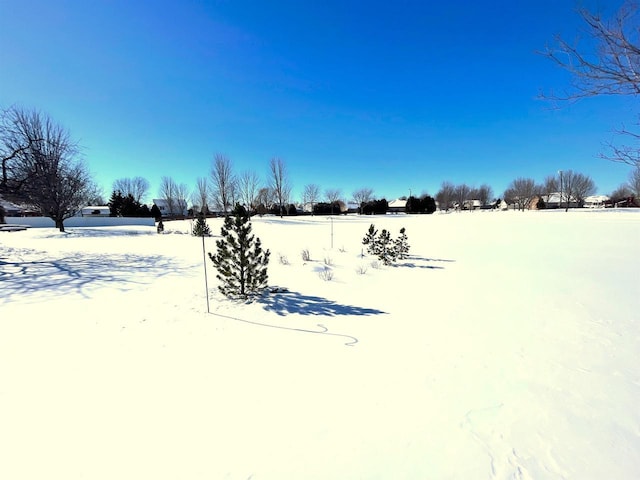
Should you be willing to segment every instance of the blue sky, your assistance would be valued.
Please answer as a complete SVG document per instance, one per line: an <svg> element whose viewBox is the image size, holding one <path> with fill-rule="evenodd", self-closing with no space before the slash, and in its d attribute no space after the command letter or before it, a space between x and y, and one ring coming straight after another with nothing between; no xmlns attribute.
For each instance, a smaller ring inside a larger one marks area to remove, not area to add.
<svg viewBox="0 0 640 480"><path fill-rule="evenodd" d="M0 0L0 106L18 105L42 110L64 125L82 145L87 163L108 197L115 178L142 176L151 182L150 198L156 196L162 175L193 187L197 177L208 176L215 153L227 154L237 171L253 170L266 179L270 157L283 158L292 181L294 201L299 199L305 184L316 183L323 189L340 188L347 200L357 187L373 188L377 197L392 199L410 192L435 194L443 180L478 186L487 182L499 197L511 180L522 175L540 180L560 169L573 169L592 176L601 194L609 192L626 180L631 167L596 158L617 127L636 119L631 98L593 98L557 109L537 98L540 92L566 88L571 77L534 51L543 49L556 33L573 40L581 26L573 0L417 1L168 1ZM582 1L582 5L612 13L620 2Z"/></svg>

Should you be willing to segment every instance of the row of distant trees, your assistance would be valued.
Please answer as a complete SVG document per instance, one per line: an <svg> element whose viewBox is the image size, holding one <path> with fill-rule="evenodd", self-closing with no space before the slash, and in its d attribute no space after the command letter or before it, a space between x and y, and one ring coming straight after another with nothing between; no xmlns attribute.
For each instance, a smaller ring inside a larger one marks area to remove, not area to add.
<svg viewBox="0 0 640 480"><path fill-rule="evenodd" d="M104 204L100 192L79 155L79 147L71 139L68 131L40 112L12 108L2 112L0 133L2 142L2 176L0 182L0 193L9 198L14 197L32 206L55 221L57 227L64 232L63 222L87 204ZM218 153L213 159L208 177L199 177L191 193L187 185L177 183L169 176L162 177L158 195L165 200L169 215L178 215L185 211L187 199L191 200L192 212L205 214L220 212L226 215L238 203L244 205L251 213L289 215L298 213L291 199L291 183L285 163L279 158L270 159L267 179L263 182L255 171L235 172L231 159ZM530 178L518 178L512 181L503 194L503 199L524 210L533 196L560 193L568 208L570 200L581 204L585 198L595 192L595 183L588 175L569 170L548 176L540 184ZM342 213L347 203L354 203L361 214L385 213L388 209L388 200L375 198L373 189L365 187L354 190L348 202L340 189L332 188L322 190L318 184L309 184L304 187L301 202L304 210L313 214ZM407 200L407 213L433 213L437 202L442 210L464 206L469 200L479 201L482 206L494 200L492 188L486 184L476 187L444 181L434 198L425 193L418 197L410 196ZM108 204L113 216L161 216L157 206L150 208L142 201L149 193L149 182L141 177L116 179ZM629 176L629 180L609 195L614 200L633 196L640 197L640 166L636 166Z"/></svg>
<svg viewBox="0 0 640 480"><path fill-rule="evenodd" d="M587 175L569 170L564 172L558 172L558 175L548 175L541 184L537 184L533 179L521 177L512 181L504 193L504 197L507 202L516 205L518 209L523 210L527 208L532 198L538 196L549 198L550 194L559 194L559 203L564 202L567 210L571 202L575 202L580 206L582 206L586 197L592 195L596 192L596 186L593 180Z"/></svg>

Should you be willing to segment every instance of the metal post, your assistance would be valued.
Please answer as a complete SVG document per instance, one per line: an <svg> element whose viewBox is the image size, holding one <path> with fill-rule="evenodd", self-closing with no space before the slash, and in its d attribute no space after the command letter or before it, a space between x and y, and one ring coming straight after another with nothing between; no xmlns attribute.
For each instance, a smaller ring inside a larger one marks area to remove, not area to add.
<svg viewBox="0 0 640 480"><path fill-rule="evenodd" d="M205 244L204 235L202 235L202 239L203 261L204 270L205 282L206 298L207 308L207 313L210 313L209 296L208 281L206 263Z"/></svg>
<svg viewBox="0 0 640 480"><path fill-rule="evenodd" d="M333 225L333 217L330 217L331 225L331 249L333 249L333 240L334 236Z"/></svg>
<svg viewBox="0 0 640 480"><path fill-rule="evenodd" d="M562 170L559 170L558 173L559 173L560 181L560 191L559 208L562 208L563 192L563 185Z"/></svg>

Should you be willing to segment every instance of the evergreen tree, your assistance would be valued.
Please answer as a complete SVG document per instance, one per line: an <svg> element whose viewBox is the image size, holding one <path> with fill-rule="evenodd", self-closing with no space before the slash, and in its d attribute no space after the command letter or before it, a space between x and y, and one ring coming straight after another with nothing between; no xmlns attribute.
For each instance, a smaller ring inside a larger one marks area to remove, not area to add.
<svg viewBox="0 0 640 480"><path fill-rule="evenodd" d="M425 195L422 199L423 211L427 213L428 214L433 214L437 209L436 202L434 198L428 195Z"/></svg>
<svg viewBox="0 0 640 480"><path fill-rule="evenodd" d="M192 235L201 237L206 236L211 236L210 228L206 222L205 216L202 212L197 215L197 218L192 230Z"/></svg>
<svg viewBox="0 0 640 480"><path fill-rule="evenodd" d="M408 243L408 238L405 232L404 226L400 231L400 235L395 241L395 249L396 257L399 261L408 258L408 254L410 247Z"/></svg>
<svg viewBox="0 0 640 480"><path fill-rule="evenodd" d="M108 203L110 210L110 216L114 217L121 216L122 209L123 205L123 197L122 193L118 190L119 191L113 191L110 199Z"/></svg>
<svg viewBox="0 0 640 480"><path fill-rule="evenodd" d="M140 207L140 205L134 198L131 194L122 197L122 203L120 212L119 216L126 217L132 217L137 216L138 211Z"/></svg>
<svg viewBox="0 0 640 480"><path fill-rule="evenodd" d="M375 243L375 253L384 265L389 265L395 262L397 257L397 253L395 249L395 245L390 236L390 232L385 229L383 229L380 234Z"/></svg>
<svg viewBox="0 0 640 480"><path fill-rule="evenodd" d="M148 218L146 217L151 217L152 215L150 211L148 206L145 204L141 204L141 205L138 211L138 216Z"/></svg>
<svg viewBox="0 0 640 480"><path fill-rule="evenodd" d="M151 216L154 217L154 218L156 222L161 221L162 215L160 210L158 206L154 203L150 211Z"/></svg>
<svg viewBox="0 0 640 480"><path fill-rule="evenodd" d="M267 269L270 254L270 250L262 251L260 239L251 234L252 228L248 213L242 206L237 205L231 215L227 216L221 229L222 239L216 242L218 252L214 255L209 252L209 257L218 271L217 277L222 283L218 288L222 294L230 298L238 296L242 298L246 298L251 295L259 293L266 288L268 278Z"/></svg>
<svg viewBox="0 0 640 480"><path fill-rule="evenodd" d="M379 235L373 224L371 224L362 242L365 245L367 245L367 252L378 257L384 265L389 265L394 263L398 260L403 260L408 258L409 246L405 228L400 229L400 236L394 240L391 239L390 232L385 229L382 230Z"/></svg>
<svg viewBox="0 0 640 480"><path fill-rule="evenodd" d="M366 235L365 236L362 241L363 245L367 245L367 252L370 254L375 254L375 249L376 237L378 232L375 229L374 224L371 224Z"/></svg>
<svg viewBox="0 0 640 480"><path fill-rule="evenodd" d="M385 229L382 230L379 235L373 224L371 224L367 233L363 239L363 244L367 246L367 252L378 257L382 261L384 265L388 265L394 262L396 258L395 243L391 240L389 232Z"/></svg>

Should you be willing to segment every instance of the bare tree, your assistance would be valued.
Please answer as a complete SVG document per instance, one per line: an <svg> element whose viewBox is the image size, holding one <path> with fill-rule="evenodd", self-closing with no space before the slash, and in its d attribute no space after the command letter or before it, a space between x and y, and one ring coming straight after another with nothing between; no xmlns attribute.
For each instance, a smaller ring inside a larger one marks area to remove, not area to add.
<svg viewBox="0 0 640 480"><path fill-rule="evenodd" d="M440 209L443 210L448 211L451 207L454 200L455 192L455 186L451 182L445 181L441 185L441 187L435 197Z"/></svg>
<svg viewBox="0 0 640 480"><path fill-rule="evenodd" d="M515 203L518 209L524 211L529 205L532 198L536 193L537 188L534 180L530 178L524 178L520 177L512 181L504 193L505 200L509 203Z"/></svg>
<svg viewBox="0 0 640 480"><path fill-rule="evenodd" d="M324 192L327 203L329 203L331 207L331 212L333 215L334 211L334 204L335 204L341 200L341 197L342 193L340 189L328 189Z"/></svg>
<svg viewBox="0 0 640 480"><path fill-rule="evenodd" d="M362 213L362 205L365 203L370 201L373 197L373 193L374 193L373 189L364 187L353 192L352 195L355 202L358 206L358 213Z"/></svg>
<svg viewBox="0 0 640 480"><path fill-rule="evenodd" d="M256 209L260 215L269 210L273 205L275 201L275 195L272 189L268 187L264 187L259 189L256 197Z"/></svg>
<svg viewBox="0 0 640 480"><path fill-rule="evenodd" d="M229 194L230 210L232 211L239 202L240 202L241 198L239 186L237 177L234 175L233 181L231 183L229 189Z"/></svg>
<svg viewBox="0 0 640 480"><path fill-rule="evenodd" d="M585 197L595 193L596 188L592 179L588 176L571 170L567 170L562 172L562 194L566 202L566 206L565 211L568 211L571 201L575 200L579 206L582 206Z"/></svg>
<svg viewBox="0 0 640 480"><path fill-rule="evenodd" d="M260 181L258 174L253 171L245 171L238 177L238 185L240 200L250 212L256 210L257 204L257 198L259 189Z"/></svg>
<svg viewBox="0 0 640 480"><path fill-rule="evenodd" d="M212 195L213 201L217 208L223 211L226 216L233 202L232 198L234 194L234 185L236 181L232 168L232 162L225 156L220 154L216 154L213 161L210 175L211 179Z"/></svg>
<svg viewBox="0 0 640 480"><path fill-rule="evenodd" d="M42 136L42 126L43 120L38 112L25 110L16 107L12 107L0 112L0 155L2 174L0 181L0 193L17 193L30 178L33 173L27 166L32 147L37 148L37 144L46 141Z"/></svg>
<svg viewBox="0 0 640 480"><path fill-rule="evenodd" d="M465 183L455 186L454 193L454 198L458 206L458 209L463 209L465 202L470 199L471 188L467 185Z"/></svg>
<svg viewBox="0 0 640 480"><path fill-rule="evenodd" d="M628 188L632 191L636 198L640 198L640 164L629 174Z"/></svg>
<svg viewBox="0 0 640 480"><path fill-rule="evenodd" d="M291 188L286 167L282 159L275 157L270 160L270 187L274 194L279 208L280 216L282 217L290 194Z"/></svg>
<svg viewBox="0 0 640 480"><path fill-rule="evenodd" d="M627 198L633 196L633 192L630 189L627 183L619 185L619 187L608 195L612 201L616 202L616 201Z"/></svg>
<svg viewBox="0 0 640 480"><path fill-rule="evenodd" d="M198 214L199 213L206 215L210 212L208 207L210 194L210 189L208 180L204 177L198 177L196 180L196 185L195 189L192 194L192 202L194 206L194 210L198 210Z"/></svg>
<svg viewBox="0 0 640 480"><path fill-rule="evenodd" d="M113 191L119 191L124 196L131 195L136 202L140 203L147 193L149 189L149 182L143 177L138 176L131 178L122 178L118 179L113 182Z"/></svg>
<svg viewBox="0 0 640 480"><path fill-rule="evenodd" d="M177 185L175 181L171 177L163 176L160 183L159 192L160 197L165 200L168 210L167 215L172 216L176 214L178 206L177 200L178 198Z"/></svg>
<svg viewBox="0 0 640 480"><path fill-rule="evenodd" d="M480 187L472 189L469 194L469 198L475 200L479 200L482 206L486 205L493 196L493 192L492 187L486 184L482 184Z"/></svg>
<svg viewBox="0 0 640 480"><path fill-rule="evenodd" d="M313 216L314 210L314 206L319 202L320 198L320 187L316 184L308 184L304 186L303 195L303 199L302 197L303 206L310 205L311 212Z"/></svg>
<svg viewBox="0 0 640 480"><path fill-rule="evenodd" d="M16 108L12 108L3 112L0 130L0 149L2 153L2 173L1 190L5 193L13 193L22 200L38 208L42 214L54 220L56 228L64 233L64 221L77 213L97 187L94 183L85 164L78 159L79 147L71 138L68 131L45 114L35 110L29 111Z"/></svg>
<svg viewBox="0 0 640 480"><path fill-rule="evenodd" d="M638 32L638 24L639 4L634 1L626 1L612 20L604 20L601 15L582 8L578 12L584 23L589 37L588 46L586 50L556 35L554 46L549 46L541 53L572 74L571 89L560 94L553 93L545 96L553 100L572 101L582 98L603 95L628 95L637 96L640 92L640 48ZM607 159L634 165L640 165L640 149L636 146L627 145L619 146L610 143L611 154L601 156ZM631 138L633 143L640 140L640 135L623 128L617 132Z"/></svg>
<svg viewBox="0 0 640 480"><path fill-rule="evenodd" d="M177 184L175 189L176 195L176 203L177 209L179 214L182 215L186 212L188 207L187 200L190 196L190 192L189 188L186 184L182 183L181 184Z"/></svg>
<svg viewBox="0 0 640 480"><path fill-rule="evenodd" d="M550 199L552 194L559 192L559 181L557 176L553 175L549 175L545 177L545 178L542 184L540 185L538 193L546 197L546 202Z"/></svg>

